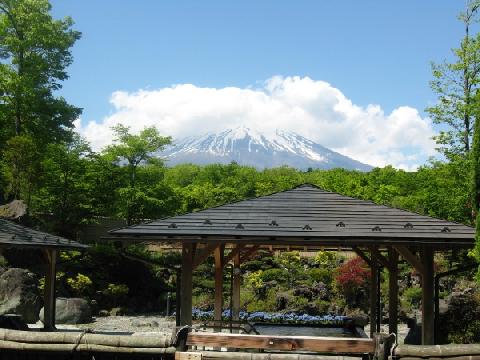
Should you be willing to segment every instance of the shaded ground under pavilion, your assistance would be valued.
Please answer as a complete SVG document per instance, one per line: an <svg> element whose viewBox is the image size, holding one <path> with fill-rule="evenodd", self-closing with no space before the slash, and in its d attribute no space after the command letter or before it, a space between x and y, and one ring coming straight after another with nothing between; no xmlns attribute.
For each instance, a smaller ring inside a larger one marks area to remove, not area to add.
<svg viewBox="0 0 480 360"><path fill-rule="evenodd" d="M239 269L240 265L261 248L298 249L312 250L330 248L354 251L368 263L371 269L370 323L376 325L378 316L377 303L378 293L376 281L379 267L386 267L389 275L389 332L397 333L398 321L398 263L401 257L411 265L421 276L422 294L422 344L434 344L434 253L455 249L473 247L475 231L471 227L385 206L323 190L311 184L304 184L293 189L183 215L153 221L110 231L110 239L125 242L179 243L182 249L180 316L181 325L192 325L192 274L195 268L213 254L215 259L215 320L221 320L223 301L223 271L226 264L233 262L234 269ZM234 271L232 309L234 320L238 320L240 308L240 270ZM371 325L371 336L375 328Z"/></svg>
<svg viewBox="0 0 480 360"><path fill-rule="evenodd" d="M56 297L55 293L56 287L55 283L56 275L57 254L61 250L85 250L88 246L68 239L32 229L9 220L0 219L0 251L5 248L28 249L40 249L44 255L46 263L46 271L44 293L44 328L47 330L55 330L55 307Z"/></svg>

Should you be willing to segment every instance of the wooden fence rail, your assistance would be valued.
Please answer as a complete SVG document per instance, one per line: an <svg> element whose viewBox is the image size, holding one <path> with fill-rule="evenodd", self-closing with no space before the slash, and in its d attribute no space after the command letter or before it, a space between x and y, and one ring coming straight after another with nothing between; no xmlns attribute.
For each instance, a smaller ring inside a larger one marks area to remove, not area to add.
<svg viewBox="0 0 480 360"><path fill-rule="evenodd" d="M324 337L296 336L253 335L232 334L218 333L189 333L187 339L186 346L219 347L242 349L256 349L267 350L290 351L309 351L321 353L338 354L351 354L374 353L375 343L373 339L363 338L346 338Z"/></svg>
<svg viewBox="0 0 480 360"><path fill-rule="evenodd" d="M480 360L480 344L449 344L445 345L398 345L393 348L390 360Z"/></svg>

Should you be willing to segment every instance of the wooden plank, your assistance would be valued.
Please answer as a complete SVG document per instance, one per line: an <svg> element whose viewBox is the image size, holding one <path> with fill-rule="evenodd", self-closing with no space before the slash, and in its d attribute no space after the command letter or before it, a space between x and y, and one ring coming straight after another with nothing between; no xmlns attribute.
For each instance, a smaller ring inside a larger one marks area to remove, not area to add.
<svg viewBox="0 0 480 360"><path fill-rule="evenodd" d="M434 302L433 298L434 292L434 252L432 248L428 247L424 247L422 256L423 260L424 270L421 277L422 283L422 345L434 345Z"/></svg>
<svg viewBox="0 0 480 360"><path fill-rule="evenodd" d="M44 329L50 331L55 329L55 324L56 298L55 294L56 288L56 272L57 254L57 250L53 249L44 250L46 256L47 262L47 268L45 280L44 293Z"/></svg>
<svg viewBox="0 0 480 360"><path fill-rule="evenodd" d="M401 256L415 269L421 274L424 272L424 267L420 259L414 254L405 246L401 245L400 245L393 246Z"/></svg>
<svg viewBox="0 0 480 360"><path fill-rule="evenodd" d="M194 354L202 357L182 357L177 359L194 360L198 359L207 360L215 360L219 359L226 360L326 360L325 355L315 354L298 354L276 353L270 352L266 353L244 352L235 352L213 351L203 351L199 352L180 353L185 355ZM469 360L467 359L457 359L460 360ZM476 358L471 360L477 360Z"/></svg>
<svg viewBox="0 0 480 360"><path fill-rule="evenodd" d="M389 273L389 334L393 333L398 334L398 253L391 247L388 252L390 268L388 269Z"/></svg>
<svg viewBox="0 0 480 360"><path fill-rule="evenodd" d="M192 324L192 290L193 286L192 284L193 262L194 255L195 249L195 244L191 243L182 243L182 260L181 283L180 315L180 325L183 326Z"/></svg>
<svg viewBox="0 0 480 360"><path fill-rule="evenodd" d="M177 352L179 351L175 352L175 360L202 360L203 358L202 353L194 352Z"/></svg>
<svg viewBox="0 0 480 360"><path fill-rule="evenodd" d="M252 335L217 333L189 333L187 340L187 346L205 346L252 349L264 349L288 351L311 351L335 354L353 354L374 353L374 340L363 338L342 338L330 337L286 336Z"/></svg>
<svg viewBox="0 0 480 360"><path fill-rule="evenodd" d="M197 267L205 261L213 252L219 245L214 243L209 243L211 244L207 244L204 248L198 249L195 251L195 255L193 261L193 269L197 268Z"/></svg>

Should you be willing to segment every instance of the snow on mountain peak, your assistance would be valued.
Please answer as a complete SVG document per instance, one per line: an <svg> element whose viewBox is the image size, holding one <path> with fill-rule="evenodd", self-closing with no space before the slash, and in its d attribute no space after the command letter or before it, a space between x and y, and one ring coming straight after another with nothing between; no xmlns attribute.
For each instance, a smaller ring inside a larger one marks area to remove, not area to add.
<svg viewBox="0 0 480 360"><path fill-rule="evenodd" d="M201 164L214 163L228 163L235 160L238 164L254 166L258 168L265 168L286 165L302 169L311 168L328 168L341 167L368 171L371 167L332 151L296 133L280 130L268 134L243 126L232 129L227 129L217 133L209 133L196 137L188 137L178 141L160 155L166 158L169 164L175 164L183 162L189 162Z"/></svg>

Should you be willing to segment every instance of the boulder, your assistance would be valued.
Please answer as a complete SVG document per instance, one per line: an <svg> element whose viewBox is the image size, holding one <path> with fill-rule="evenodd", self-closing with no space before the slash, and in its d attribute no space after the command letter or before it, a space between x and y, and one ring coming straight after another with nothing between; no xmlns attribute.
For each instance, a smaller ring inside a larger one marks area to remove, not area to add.
<svg viewBox="0 0 480 360"><path fill-rule="evenodd" d="M56 300L55 322L59 324L77 324L88 323L92 321L92 312L89 304L87 300L80 298L60 298L59 296ZM43 323L44 319L44 308L42 308L40 312L40 319Z"/></svg>
<svg viewBox="0 0 480 360"><path fill-rule="evenodd" d="M0 315L0 328L5 329L28 331L29 327L28 326L20 315L12 314L6 314L4 315Z"/></svg>
<svg viewBox="0 0 480 360"><path fill-rule="evenodd" d="M35 275L27 270L18 268L11 268L0 273L0 315L9 314L16 314L21 316L26 323L34 323L38 321L38 313L42 305L42 301L38 289L38 281Z"/></svg>

